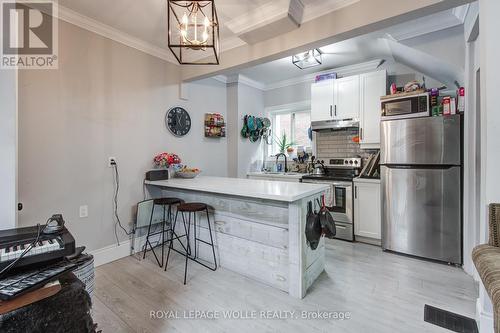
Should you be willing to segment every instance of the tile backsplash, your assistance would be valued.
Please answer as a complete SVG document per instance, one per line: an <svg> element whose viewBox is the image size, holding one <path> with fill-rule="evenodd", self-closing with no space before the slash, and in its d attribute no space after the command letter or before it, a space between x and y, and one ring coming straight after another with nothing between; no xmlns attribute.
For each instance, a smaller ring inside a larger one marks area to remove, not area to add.
<svg viewBox="0 0 500 333"><path fill-rule="evenodd" d="M332 131L321 131L316 133L316 141L317 159L323 160L327 163L329 158L343 158L360 156L363 160L363 164L366 163L368 157L372 154L377 152L379 150L367 150L361 149L360 144L352 141L354 137L358 136L359 130L358 128L349 128L347 129L343 129ZM264 163L264 167L273 171L276 166L275 158L273 157L268 159ZM297 171L296 163L292 161L288 157L288 165L290 171ZM279 161L283 162L282 157Z"/></svg>
<svg viewBox="0 0 500 333"><path fill-rule="evenodd" d="M317 132L316 141L317 158L321 159L350 157L363 154L358 143L353 142L352 139L358 135L359 130L356 128L345 129L332 131L323 131Z"/></svg>
<svg viewBox="0 0 500 333"><path fill-rule="evenodd" d="M334 131L323 131L317 132L316 139L317 158L325 161L330 158L341 158L359 156L364 159L365 159L372 153L376 152L378 150L364 150L360 148L360 144L353 142L353 138L359 135L359 128L348 128Z"/></svg>

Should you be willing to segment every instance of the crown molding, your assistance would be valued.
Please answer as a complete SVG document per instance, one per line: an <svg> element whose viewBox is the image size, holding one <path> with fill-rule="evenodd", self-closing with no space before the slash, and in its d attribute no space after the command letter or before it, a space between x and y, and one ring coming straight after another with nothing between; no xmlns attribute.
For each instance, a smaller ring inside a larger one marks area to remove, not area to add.
<svg viewBox="0 0 500 333"><path fill-rule="evenodd" d="M310 100L305 100L303 101L302 101L286 104L281 105L269 106L265 108L265 113L269 113L290 112L304 110L310 108L311 102Z"/></svg>
<svg viewBox="0 0 500 333"><path fill-rule="evenodd" d="M226 84L228 83L228 79L227 76L221 75L216 75L211 78L219 82Z"/></svg>
<svg viewBox="0 0 500 333"><path fill-rule="evenodd" d="M302 76L269 84L265 85L264 91L267 91L303 83L310 83L314 82L317 75L329 73L334 72L340 77L348 76L362 73L376 70L384 61L383 59L379 59L371 61L361 63L359 64L346 66L325 70Z"/></svg>
<svg viewBox="0 0 500 333"><path fill-rule="evenodd" d="M325 1L317 1L314 3L304 7L304 12L302 22L303 23L310 21L331 12L335 11L353 4L358 2L361 0L327 0Z"/></svg>
<svg viewBox="0 0 500 333"><path fill-rule="evenodd" d="M244 84L248 86L262 91L266 88L265 84L249 78L241 74L235 74L226 76L222 75L218 75L212 78L220 82L227 83L225 84L239 83Z"/></svg>
<svg viewBox="0 0 500 333"><path fill-rule="evenodd" d="M239 75L239 79L238 82L254 88L260 90L264 90L266 89L266 85L262 83L255 80L249 78L243 75Z"/></svg>
<svg viewBox="0 0 500 333"><path fill-rule="evenodd" d="M64 21L79 27L125 45L174 64L178 63L171 54L169 50L159 47L132 36L110 26L93 19L61 5L58 5L58 11L57 18Z"/></svg>

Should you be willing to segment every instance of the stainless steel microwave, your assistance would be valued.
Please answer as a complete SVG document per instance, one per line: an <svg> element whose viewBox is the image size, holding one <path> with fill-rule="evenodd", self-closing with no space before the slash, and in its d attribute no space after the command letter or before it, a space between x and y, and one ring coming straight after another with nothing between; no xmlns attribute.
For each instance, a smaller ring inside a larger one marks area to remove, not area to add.
<svg viewBox="0 0 500 333"><path fill-rule="evenodd" d="M429 97L428 93L424 93L416 95L395 97L381 100L382 114L382 120L388 120L410 118L430 116Z"/></svg>

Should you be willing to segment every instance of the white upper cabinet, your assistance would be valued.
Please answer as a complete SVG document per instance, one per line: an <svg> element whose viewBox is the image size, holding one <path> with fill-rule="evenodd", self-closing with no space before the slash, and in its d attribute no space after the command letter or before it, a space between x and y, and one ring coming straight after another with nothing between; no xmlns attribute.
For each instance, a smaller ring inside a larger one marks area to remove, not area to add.
<svg viewBox="0 0 500 333"><path fill-rule="evenodd" d="M326 80L311 84L311 121L317 121L330 120L333 118L334 98L334 94L335 80Z"/></svg>
<svg viewBox="0 0 500 333"><path fill-rule="evenodd" d="M387 74L385 70L363 74L359 76L360 84L360 138L361 148L378 148L380 145L380 130L381 108L380 97L386 95L387 91Z"/></svg>
<svg viewBox="0 0 500 333"><path fill-rule="evenodd" d="M335 82L335 96L334 115L334 119L342 120L345 119L359 119L360 115L360 85L359 76L355 75L334 80Z"/></svg>
<svg viewBox="0 0 500 333"><path fill-rule="evenodd" d="M381 114L380 97L386 95L387 87L387 74L385 70L351 76L332 80L326 80L311 84L311 121L337 120L352 119L359 119L360 123L360 141L362 148L378 148L380 145L380 118Z"/></svg>

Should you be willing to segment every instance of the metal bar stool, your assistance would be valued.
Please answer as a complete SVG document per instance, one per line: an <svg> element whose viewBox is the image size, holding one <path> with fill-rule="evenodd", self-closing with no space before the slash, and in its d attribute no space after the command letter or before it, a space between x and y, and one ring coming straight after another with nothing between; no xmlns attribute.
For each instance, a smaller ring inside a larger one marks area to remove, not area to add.
<svg viewBox="0 0 500 333"><path fill-rule="evenodd" d="M170 236L167 236L167 242L172 242L174 237L172 225L172 206L175 205L182 204L184 201L178 198L170 197L162 198L153 199L153 205L150 218L146 240L144 247L143 259L145 259L146 253L148 249L148 245L154 256L159 266L163 268L164 258L165 232L169 233L170 231ZM151 228L153 223L154 207L157 206L163 206L163 218L161 222L162 227L161 231L155 231L151 232ZM150 237L161 234L161 245L162 247L161 264L154 250L154 248L159 245L153 246L150 240ZM185 230L187 230L185 223L184 225ZM182 235L182 237L186 235Z"/></svg>
<svg viewBox="0 0 500 333"><path fill-rule="evenodd" d="M184 225L186 226L186 219L184 213L188 213L188 216L186 238L187 243L185 247L183 246L185 252L183 253L174 248L173 247L173 240L170 242L165 266L164 270L166 271L168 263L170 252L172 250L180 254L185 256L184 286L186 284L188 260L189 259L213 271L217 270L217 263L209 215L208 206L203 203L182 203L177 206L177 212L175 218L173 228L175 237L175 227L177 220L178 213L181 213ZM198 241L203 243L212 247L212 251L215 266L211 267L197 259L197 243ZM197 233L196 229L197 223L196 213L204 211L206 214L210 238L210 242L204 240L197 237ZM191 212L193 216L194 242L194 256L191 255L190 237L191 221ZM178 236L172 239L177 239L181 245L183 245Z"/></svg>

